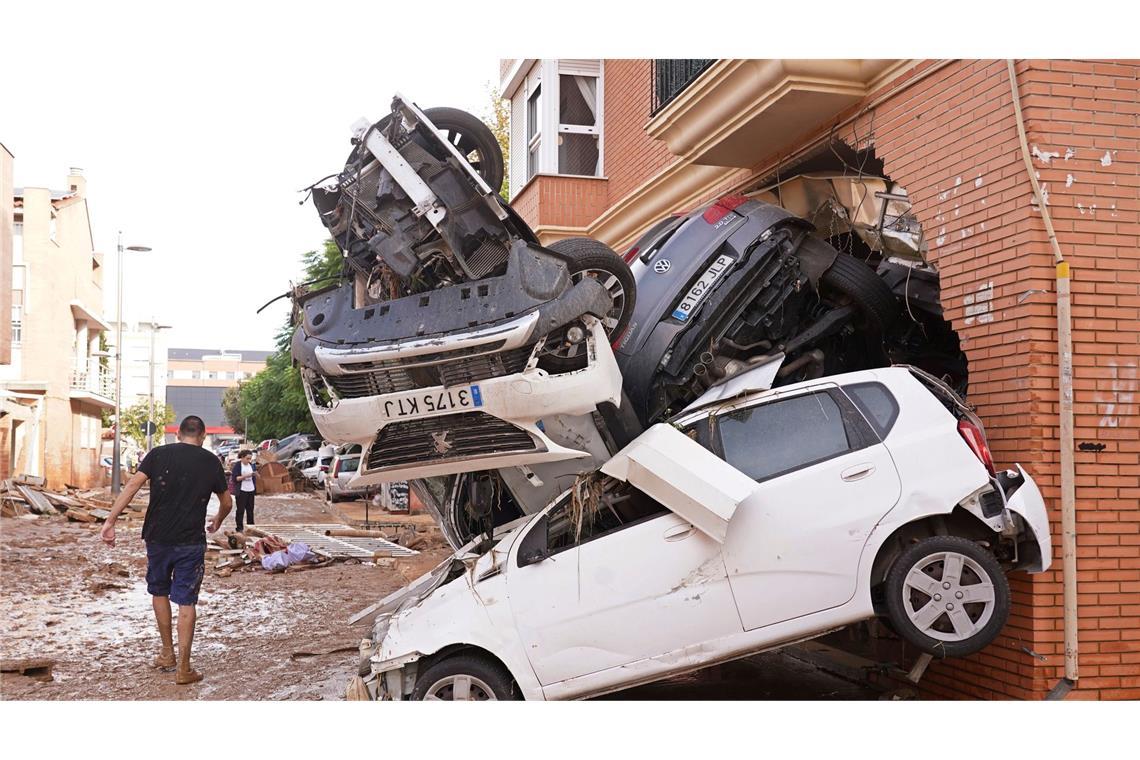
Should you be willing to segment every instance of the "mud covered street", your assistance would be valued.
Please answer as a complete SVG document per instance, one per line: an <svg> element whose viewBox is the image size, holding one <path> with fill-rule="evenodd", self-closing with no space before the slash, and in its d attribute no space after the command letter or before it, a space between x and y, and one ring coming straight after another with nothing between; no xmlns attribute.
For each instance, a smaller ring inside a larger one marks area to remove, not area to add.
<svg viewBox="0 0 1140 760"><path fill-rule="evenodd" d="M4 519L0 523L0 617L4 622L0 658L52 658L54 681L42 682L23 676L4 673L0 686L3 699L70 700L242 700L339 699L357 664L356 646L367 629L347 626L348 616L423 573L450 552L437 547L387 567L341 562L307 572L279 574L247 569L223 578L212 574L209 560L200 598L193 661L206 680L190 686L175 686L172 675L149 667L159 643L145 581L146 562L140 524L129 527L119 522L117 547L109 549L98 540L98 527L67 522L64 518ZM293 495L257 499L257 520L264 523L340 522L317 497Z"/></svg>

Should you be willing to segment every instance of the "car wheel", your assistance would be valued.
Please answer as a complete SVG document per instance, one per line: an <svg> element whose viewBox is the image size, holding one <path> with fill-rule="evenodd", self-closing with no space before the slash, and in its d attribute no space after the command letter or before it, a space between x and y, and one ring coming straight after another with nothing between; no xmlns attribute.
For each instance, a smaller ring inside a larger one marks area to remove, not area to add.
<svg viewBox="0 0 1140 760"><path fill-rule="evenodd" d="M445 700L468 701L517 700L520 696L511 676L503 667L482 657L467 655L458 655L436 663L417 676L412 700Z"/></svg>
<svg viewBox="0 0 1140 760"><path fill-rule="evenodd" d="M822 275L820 281L824 289L836 292L846 297L858 308L870 325L880 331L885 331L893 324L899 313L899 306L889 287L871 268L848 253L840 252L833 263Z"/></svg>
<svg viewBox="0 0 1140 760"><path fill-rule="evenodd" d="M922 540L906 549L894 562L886 577L886 608L891 625L902 638L925 652L938 656L960 657L977 652L993 641L1007 621L1010 609L1010 590L1004 573L993 555L973 541L958 536L935 536Z"/></svg>
<svg viewBox="0 0 1140 760"><path fill-rule="evenodd" d="M576 282L585 277L593 277L603 284L613 299L613 307L602 319L606 333L612 340L621 334L630 321L636 299L636 285L634 277L625 261L607 245L591 238L581 237L571 237L554 242L549 249L563 255L567 260L572 279Z"/></svg>

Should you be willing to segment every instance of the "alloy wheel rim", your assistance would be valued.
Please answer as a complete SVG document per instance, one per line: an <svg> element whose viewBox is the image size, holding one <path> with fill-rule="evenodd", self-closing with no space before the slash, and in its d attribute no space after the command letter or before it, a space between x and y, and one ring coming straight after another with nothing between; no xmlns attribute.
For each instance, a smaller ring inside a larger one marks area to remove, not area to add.
<svg viewBox="0 0 1140 760"><path fill-rule="evenodd" d="M995 586L988 572L974 559L958 552L947 551L930 554L914 563L903 581L902 598L904 609L911 623L923 634L939 641L950 642L964 641L980 633L991 620L996 605Z"/></svg>
<svg viewBox="0 0 1140 760"><path fill-rule="evenodd" d="M625 292L619 278L614 274L604 270L588 268L572 274L572 280L576 283L588 276L599 281L611 296L613 305L605 317L601 320L607 336L612 336L612 332L618 325L625 308Z"/></svg>
<svg viewBox="0 0 1140 760"><path fill-rule="evenodd" d="M442 701L497 701L493 690L486 682L474 676L467 674L456 674L439 679L429 687L425 695L425 700Z"/></svg>

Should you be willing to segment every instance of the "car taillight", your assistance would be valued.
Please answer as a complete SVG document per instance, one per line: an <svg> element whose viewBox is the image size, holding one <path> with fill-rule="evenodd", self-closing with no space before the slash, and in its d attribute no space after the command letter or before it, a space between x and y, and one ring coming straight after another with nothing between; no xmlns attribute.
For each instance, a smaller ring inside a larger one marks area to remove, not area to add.
<svg viewBox="0 0 1140 760"><path fill-rule="evenodd" d="M637 255L639 251L639 248L635 246L630 249L623 257L623 259L627 264L631 262Z"/></svg>
<svg viewBox="0 0 1140 760"><path fill-rule="evenodd" d="M959 419L958 430L967 444L985 467L991 476L995 475L995 468L992 455L981 427L968 419Z"/></svg>
<svg viewBox="0 0 1140 760"><path fill-rule="evenodd" d="M334 477L338 475L340 467L340 462L338 459L333 465L331 473Z"/></svg>
<svg viewBox="0 0 1140 760"><path fill-rule="evenodd" d="M319 469L323 472L328 472L329 470L329 466L327 465L321 465Z"/></svg>
<svg viewBox="0 0 1140 760"><path fill-rule="evenodd" d="M749 200L741 195L729 195L718 200L702 214L703 219L710 224L714 224L718 222L730 212Z"/></svg>

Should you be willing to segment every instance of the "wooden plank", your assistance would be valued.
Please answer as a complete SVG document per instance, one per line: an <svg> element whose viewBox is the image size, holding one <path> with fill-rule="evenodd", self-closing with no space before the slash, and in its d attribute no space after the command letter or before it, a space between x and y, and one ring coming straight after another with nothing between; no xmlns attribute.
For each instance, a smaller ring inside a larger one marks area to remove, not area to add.
<svg viewBox="0 0 1140 760"><path fill-rule="evenodd" d="M16 673L44 681L54 680L51 671L56 661L40 657L34 659L6 659L0 660L0 672L9 673Z"/></svg>
<svg viewBox="0 0 1140 760"><path fill-rule="evenodd" d="M43 493L26 486L17 484L16 489L21 494L32 510L38 514L56 514L57 511L54 506Z"/></svg>

